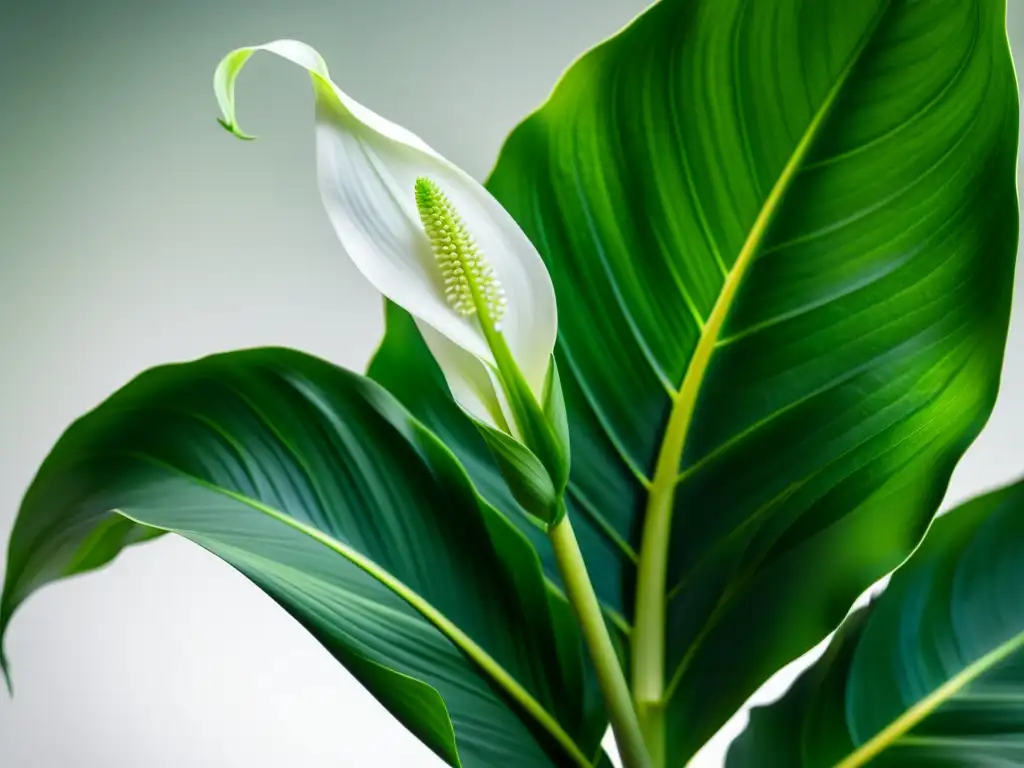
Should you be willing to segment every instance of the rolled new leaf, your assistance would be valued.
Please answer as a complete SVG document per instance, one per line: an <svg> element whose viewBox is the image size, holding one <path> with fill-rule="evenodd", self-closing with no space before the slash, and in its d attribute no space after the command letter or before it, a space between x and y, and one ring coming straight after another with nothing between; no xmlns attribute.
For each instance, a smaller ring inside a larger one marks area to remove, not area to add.
<svg viewBox="0 0 1024 768"><path fill-rule="evenodd" d="M555 486L547 469L535 455L521 443L499 430L481 426L480 431L513 497L524 510L548 526L553 525L559 519L559 500L562 494Z"/></svg>
<svg viewBox="0 0 1024 768"><path fill-rule="evenodd" d="M752 711L750 725L730 749L727 768L859 768L863 766L1010 766L1024 764L1024 482L975 499L937 519L918 551L895 574L886 590L872 605L848 618L823 658L806 672L779 702Z"/></svg>

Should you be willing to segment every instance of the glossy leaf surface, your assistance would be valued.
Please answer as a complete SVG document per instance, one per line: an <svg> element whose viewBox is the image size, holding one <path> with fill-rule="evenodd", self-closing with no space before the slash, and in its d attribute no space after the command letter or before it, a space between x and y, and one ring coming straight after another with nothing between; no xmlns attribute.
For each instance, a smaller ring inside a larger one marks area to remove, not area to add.
<svg viewBox="0 0 1024 768"><path fill-rule="evenodd" d="M980 497L937 519L921 547L894 576L881 598L846 621L824 657L796 682L780 702L753 711L750 725L731 747L727 768L797 768L883 766L1001 767L1024 764L1024 483Z"/></svg>
<svg viewBox="0 0 1024 768"><path fill-rule="evenodd" d="M572 434L573 491L610 536L605 560L589 551L591 573L615 573L622 586L603 589L632 626L633 682L661 757L674 766L689 757L771 673L815 644L838 624L857 595L910 554L940 502L952 467L986 418L993 402L1005 338L1017 236L1016 162L1017 92L1005 34L1004 0L777 0L664 0L571 67L546 104L512 133L487 184L540 249L555 282L560 317L557 354Z"/></svg>
<svg viewBox="0 0 1024 768"><path fill-rule="evenodd" d="M33 592L50 581L101 566L127 544L161 531L177 532L227 561L258 585L312 632L389 710L449 764L466 766L589 766L604 760L598 745L605 723L587 676L582 647L565 601L546 584L535 552L521 534L475 492L453 454L377 384L296 351L268 349L232 353L148 371L71 427L52 451L26 495L13 535L0 615L0 628L6 630L13 611Z"/></svg>

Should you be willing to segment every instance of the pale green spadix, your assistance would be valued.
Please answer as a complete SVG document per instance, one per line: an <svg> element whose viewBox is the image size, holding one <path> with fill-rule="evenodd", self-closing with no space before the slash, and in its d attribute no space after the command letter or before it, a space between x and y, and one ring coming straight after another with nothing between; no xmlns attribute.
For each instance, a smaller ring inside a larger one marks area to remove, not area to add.
<svg viewBox="0 0 1024 768"><path fill-rule="evenodd" d="M450 201L436 183L427 177L420 177L415 183L415 197L421 220L433 247L445 284L445 299L462 316L477 315L481 323L489 325L494 331L500 331L500 322L506 311L507 300L498 278Z"/></svg>
<svg viewBox="0 0 1024 768"><path fill-rule="evenodd" d="M415 181L415 200L421 222L433 249L439 273L443 279L446 300L457 313L478 323L495 361L492 382L499 401L502 430L527 447L531 453L527 455L503 438L484 432L485 438L495 454L514 493L526 509L550 522L558 515L557 498L567 478L568 462L568 438L557 436L554 422L565 418L551 398L552 389L559 387L555 371L553 381L546 382L544 399L537 397L524 377L502 333L502 321L509 307L500 279L455 206L436 182L424 176ZM523 474L529 478L529 491L523 485Z"/></svg>
<svg viewBox="0 0 1024 768"><path fill-rule="evenodd" d="M553 286L543 261L520 227L483 186L407 130L387 120L352 99L333 83L323 60L315 50L296 40L281 40L236 50L226 56L215 71L214 84L226 128L236 135L250 139L238 126L235 111L235 80L247 61L257 51L271 52L306 69L311 74L316 107L317 170L322 201L346 254L375 288L411 314L442 371L455 399L475 419L515 437L518 430L502 377L494 349L499 346L510 357L534 400L542 400L557 332L557 316ZM422 186L435 212L447 212L454 227L445 235L423 225L415 192L419 178L430 180ZM479 266L480 274L467 272L473 264ZM438 251L439 243L456 251ZM440 242L446 235L453 243Z"/></svg>

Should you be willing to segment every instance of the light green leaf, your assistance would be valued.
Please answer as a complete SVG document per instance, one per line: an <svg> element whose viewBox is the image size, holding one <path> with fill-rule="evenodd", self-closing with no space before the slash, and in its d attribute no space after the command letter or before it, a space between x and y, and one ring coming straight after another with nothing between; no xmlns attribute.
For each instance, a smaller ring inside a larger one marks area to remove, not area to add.
<svg viewBox="0 0 1024 768"><path fill-rule="evenodd" d="M449 764L465 766L588 766L604 760L598 745L605 723L588 678L581 644L564 599L546 584L536 554L520 533L478 495L451 453L377 384L295 351L263 349L221 355L146 372L68 430L43 465L26 496L14 530L0 612L0 633L7 630L13 612L30 594L51 581L103 565L124 546L159 532L176 532L219 556L249 577L313 633L389 710Z"/></svg>
<svg viewBox="0 0 1024 768"><path fill-rule="evenodd" d="M883 766L1012 766L1024 764L1024 482L981 497L937 519L920 548L896 574L881 597L846 621L824 657L800 678L781 701L753 711L749 728L735 741L728 758L728 768L774 766L792 768Z"/></svg>
<svg viewBox="0 0 1024 768"><path fill-rule="evenodd" d="M633 683L658 763L683 763L771 673L818 642L838 624L857 595L909 555L934 514L956 461L986 419L994 399L1006 331L1018 226L1016 192L1017 92L1005 34L1005 0L661 0L621 33L582 57L567 73L545 105L511 134L487 185L539 248L553 277L559 308L558 360L572 437L572 486L607 537L607 559L587 551L590 573L617 573L622 586L601 588L632 627ZM628 553L641 552L638 571Z"/></svg>

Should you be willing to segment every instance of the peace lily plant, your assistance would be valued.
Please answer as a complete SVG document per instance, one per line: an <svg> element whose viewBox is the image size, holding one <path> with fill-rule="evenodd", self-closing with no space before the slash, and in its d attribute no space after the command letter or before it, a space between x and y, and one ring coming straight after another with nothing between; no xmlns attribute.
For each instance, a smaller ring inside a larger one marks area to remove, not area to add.
<svg viewBox="0 0 1024 768"><path fill-rule="evenodd" d="M626 768L683 766L769 676L837 630L826 651L779 701L756 710L728 753L729 768L916 765L1024 765L1024 483L988 493L934 520L952 469L992 410L1005 346L1017 242L1017 89L1005 33L1005 0L781 0L771 3L663 0L572 65L545 104L513 131L483 186L412 134L351 99L334 83L320 54L301 42L281 40L228 53L213 77L224 126L238 137L234 81L254 52L270 52L308 70L314 88L318 186L342 251L385 298L386 333L365 377L293 350L267 348L226 353L145 372L67 430L30 484L12 534L0 612L0 636L26 597L51 581L104 566L127 546L175 532L230 563L282 606L438 757L452 766L610 766L600 742L609 725ZM857 597L888 573L892 581L868 606L850 612Z"/></svg>

